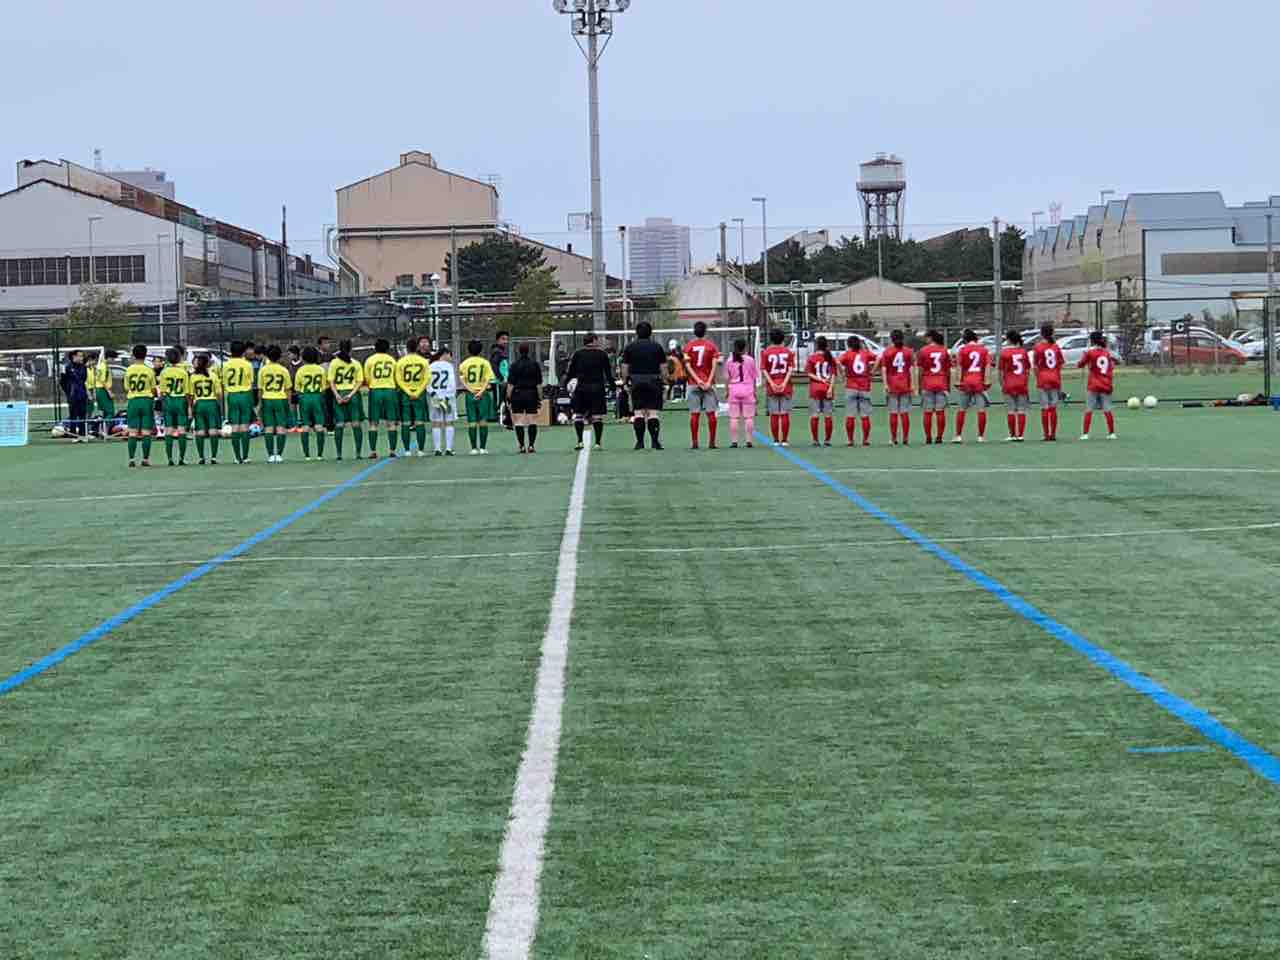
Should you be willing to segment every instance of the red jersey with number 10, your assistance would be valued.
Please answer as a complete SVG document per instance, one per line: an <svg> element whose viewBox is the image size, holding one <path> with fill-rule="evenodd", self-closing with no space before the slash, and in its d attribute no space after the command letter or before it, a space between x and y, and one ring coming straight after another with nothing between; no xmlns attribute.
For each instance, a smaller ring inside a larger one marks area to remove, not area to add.
<svg viewBox="0 0 1280 960"><path fill-rule="evenodd" d="M899 347L891 346L883 352L881 359L882 365L885 372L885 381L888 392L892 394L912 394L911 372L914 354L910 347Z"/></svg>
<svg viewBox="0 0 1280 960"><path fill-rule="evenodd" d="M1026 395L1028 391L1031 364L1029 355L1025 348L1018 346L1013 346L1004 348L1000 357L1000 368L1002 373L1004 393L1010 395Z"/></svg>
<svg viewBox="0 0 1280 960"><path fill-rule="evenodd" d="M1060 389L1062 384L1061 373L1066 360L1063 352L1056 342L1052 343L1040 340L1033 348L1033 358L1038 388L1043 390Z"/></svg>
<svg viewBox="0 0 1280 960"><path fill-rule="evenodd" d="M987 387L987 372L991 364L990 353L982 343L972 342L963 345L958 352L958 363L961 373L961 388L968 392L977 393L985 391Z"/></svg>
<svg viewBox="0 0 1280 960"><path fill-rule="evenodd" d="M832 394L835 372L835 364L827 359L826 355L815 350L808 358L806 365L806 373L809 378L809 396L814 399L829 399Z"/></svg>
<svg viewBox="0 0 1280 960"><path fill-rule="evenodd" d="M699 338L691 341L684 347L684 357L686 366L690 369L698 380L704 383L711 379L716 361L720 355L715 343L705 338Z"/></svg>
<svg viewBox="0 0 1280 960"><path fill-rule="evenodd" d="M778 388L789 370L795 370L797 364L796 353L786 346L774 345L765 349L762 354L762 365L765 376L766 393L775 396L794 396L794 385L792 381L787 382L785 388Z"/></svg>
<svg viewBox="0 0 1280 960"><path fill-rule="evenodd" d="M1088 369L1088 379L1087 388L1089 392L1108 394L1113 393L1113 382L1114 360L1109 350L1103 347L1092 347L1086 352L1078 366Z"/></svg>
<svg viewBox="0 0 1280 960"><path fill-rule="evenodd" d="M946 391L950 389L952 359L946 348L935 343L931 343L921 348L917 356L918 364L922 372L922 388L926 391Z"/></svg>
<svg viewBox="0 0 1280 960"><path fill-rule="evenodd" d="M838 359L838 365L844 370L847 389L865 392L870 392L872 388L872 372L876 359L875 353L864 348L860 350L846 350Z"/></svg>

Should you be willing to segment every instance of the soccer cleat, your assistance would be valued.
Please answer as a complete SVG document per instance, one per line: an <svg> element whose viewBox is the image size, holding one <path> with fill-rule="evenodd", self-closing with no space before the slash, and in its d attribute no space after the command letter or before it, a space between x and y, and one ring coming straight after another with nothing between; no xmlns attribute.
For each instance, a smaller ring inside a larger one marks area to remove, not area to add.
<svg viewBox="0 0 1280 960"><path fill-rule="evenodd" d="M310 457L312 456L306 455L308 456L304 456L304 461L306 462L310 462L312 458Z"/></svg>
<svg viewBox="0 0 1280 960"><path fill-rule="evenodd" d="M779 443L779 446L785 448L789 447L789 442L784 440Z"/></svg>
<svg viewBox="0 0 1280 960"><path fill-rule="evenodd" d="M1082 434L1079 439L1081 441L1088 441L1089 439L1089 434Z"/></svg>
<svg viewBox="0 0 1280 960"><path fill-rule="evenodd" d="M832 447L832 443L829 441L824 441L823 446L828 448Z"/></svg>
<svg viewBox="0 0 1280 960"><path fill-rule="evenodd" d="M661 451L665 449L663 445L659 441L655 440L652 443L652 449L657 451Z"/></svg>
<svg viewBox="0 0 1280 960"><path fill-rule="evenodd" d="M147 468L151 467L151 462L147 459L143 459L141 462L141 467Z"/></svg>
<svg viewBox="0 0 1280 960"><path fill-rule="evenodd" d="M454 451L450 449L445 451L445 456L450 457L456 456Z"/></svg>
<svg viewBox="0 0 1280 960"><path fill-rule="evenodd" d="M593 447L593 451L602 451L603 447L601 443L596 443Z"/></svg>
<svg viewBox="0 0 1280 960"><path fill-rule="evenodd" d="M822 445L820 442L815 440L816 441L812 441L812 446L817 447L821 447Z"/></svg>
<svg viewBox="0 0 1280 960"><path fill-rule="evenodd" d="M719 449L718 448L717 444L713 443L709 443L707 447L708 451L709 450Z"/></svg>
<svg viewBox="0 0 1280 960"><path fill-rule="evenodd" d="M369 460L377 460L379 455L376 451L371 451L368 457Z"/></svg>
<svg viewBox="0 0 1280 960"><path fill-rule="evenodd" d="M736 441L730 443L729 446L730 449L737 449L739 445Z"/></svg>
<svg viewBox="0 0 1280 960"><path fill-rule="evenodd" d="M472 448L469 452L469 456L477 456L481 453L478 448Z"/></svg>
<svg viewBox="0 0 1280 960"><path fill-rule="evenodd" d="M168 466L173 467L177 465L174 460L168 460Z"/></svg>
<svg viewBox="0 0 1280 960"><path fill-rule="evenodd" d="M690 449L692 450L696 450L700 449L698 443L692 443Z"/></svg>
<svg viewBox="0 0 1280 960"><path fill-rule="evenodd" d="M426 456L425 451L419 449L416 453L417 458L418 457L424 457Z"/></svg>
<svg viewBox="0 0 1280 960"><path fill-rule="evenodd" d="M977 437L977 443L982 444L984 444L986 441L984 436L981 435Z"/></svg>
<svg viewBox="0 0 1280 960"><path fill-rule="evenodd" d="M390 450L388 453L388 459L394 459L398 458L398 453L394 450Z"/></svg>
<svg viewBox="0 0 1280 960"><path fill-rule="evenodd" d="M964 441L962 436L956 435L951 441L951 443L956 444L963 444Z"/></svg>
<svg viewBox="0 0 1280 960"><path fill-rule="evenodd" d="M1118 439L1118 435L1115 433L1110 433L1107 437L1108 440L1114 440Z"/></svg>
<svg viewBox="0 0 1280 960"><path fill-rule="evenodd" d="M749 441L744 446L748 449L752 449L753 447L753 443Z"/></svg>
<svg viewBox="0 0 1280 960"><path fill-rule="evenodd" d="M205 458L200 458L197 462L197 464L201 466L205 466L207 462Z"/></svg>
<svg viewBox="0 0 1280 960"><path fill-rule="evenodd" d="M443 451L439 450L435 450L433 456L437 457L441 457L444 455Z"/></svg>
<svg viewBox="0 0 1280 960"><path fill-rule="evenodd" d="M577 443L574 448L575 451L580 451L584 449L583 443Z"/></svg>
<svg viewBox="0 0 1280 960"><path fill-rule="evenodd" d="M215 458L210 458L209 460L209 464L212 465L218 465L218 460Z"/></svg>
<svg viewBox="0 0 1280 960"><path fill-rule="evenodd" d="M137 464L132 460L131 459L128 463L128 468L136 468Z"/></svg>
<svg viewBox="0 0 1280 960"><path fill-rule="evenodd" d="M528 448L528 454L533 455L537 454L536 453L536 449L532 448Z"/></svg>
<svg viewBox="0 0 1280 960"><path fill-rule="evenodd" d="M487 447L481 447L479 451L481 455L487 455L489 451L488 452Z"/></svg>
<svg viewBox="0 0 1280 960"><path fill-rule="evenodd" d="M934 441L932 437L927 437L925 441L926 446L927 445L933 445Z"/></svg>
<svg viewBox="0 0 1280 960"><path fill-rule="evenodd" d="M645 449L643 441L637 441L633 448L635 450L641 450Z"/></svg>
<svg viewBox="0 0 1280 960"><path fill-rule="evenodd" d="M342 462L344 458L340 455L339 455L335 458L336 462Z"/></svg>
<svg viewBox="0 0 1280 960"><path fill-rule="evenodd" d="M1016 442L1018 438L1015 436L1007 436L1003 442Z"/></svg>

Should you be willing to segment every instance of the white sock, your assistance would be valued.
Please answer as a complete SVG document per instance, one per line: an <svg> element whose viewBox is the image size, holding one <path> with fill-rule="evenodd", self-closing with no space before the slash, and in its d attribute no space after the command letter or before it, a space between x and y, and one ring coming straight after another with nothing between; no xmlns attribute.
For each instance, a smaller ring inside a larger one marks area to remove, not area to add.
<svg viewBox="0 0 1280 960"><path fill-rule="evenodd" d="M445 429L447 449L451 451L454 447L455 427L451 425Z"/></svg>
<svg viewBox="0 0 1280 960"><path fill-rule="evenodd" d="M433 445L433 449L437 451L441 450L442 429L438 427L432 428Z"/></svg>

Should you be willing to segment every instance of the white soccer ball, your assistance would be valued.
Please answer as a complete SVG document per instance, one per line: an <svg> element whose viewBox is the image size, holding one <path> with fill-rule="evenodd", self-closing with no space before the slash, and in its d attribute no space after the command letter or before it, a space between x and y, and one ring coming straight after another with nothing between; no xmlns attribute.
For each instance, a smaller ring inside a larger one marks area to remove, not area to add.
<svg viewBox="0 0 1280 960"><path fill-rule="evenodd" d="M1247 393L1243 393L1237 396L1237 400L1239 403L1246 404L1252 399L1251 395Z"/></svg>
<svg viewBox="0 0 1280 960"><path fill-rule="evenodd" d="M557 417L557 423L560 425L566 425L570 422L570 418L567 413L560 412Z"/></svg>
<svg viewBox="0 0 1280 960"><path fill-rule="evenodd" d="M1135 396L1131 396L1127 401L1127 408L1135 410L1141 408L1141 400Z"/></svg>
<svg viewBox="0 0 1280 960"><path fill-rule="evenodd" d="M56 425L52 428L51 433L52 437L57 438L62 438L66 436L67 430L61 425Z"/></svg>
<svg viewBox="0 0 1280 960"><path fill-rule="evenodd" d="M223 438L230 438L233 434L233 430L231 424L225 422L221 429L221 434Z"/></svg>
<svg viewBox="0 0 1280 960"><path fill-rule="evenodd" d="M1148 409L1153 409L1157 407L1159 400L1153 395L1148 395L1143 401L1143 405Z"/></svg>

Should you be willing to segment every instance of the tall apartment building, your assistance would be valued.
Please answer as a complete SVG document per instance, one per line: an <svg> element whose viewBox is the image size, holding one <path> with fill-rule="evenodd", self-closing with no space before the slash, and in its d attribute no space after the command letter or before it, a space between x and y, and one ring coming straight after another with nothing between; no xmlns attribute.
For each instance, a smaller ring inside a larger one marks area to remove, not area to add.
<svg viewBox="0 0 1280 960"><path fill-rule="evenodd" d="M687 277L691 270L690 227L676 225L670 218L647 218L644 225L629 228L630 253L629 257L632 288L636 294L660 294L668 283L677 284Z"/></svg>

